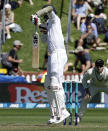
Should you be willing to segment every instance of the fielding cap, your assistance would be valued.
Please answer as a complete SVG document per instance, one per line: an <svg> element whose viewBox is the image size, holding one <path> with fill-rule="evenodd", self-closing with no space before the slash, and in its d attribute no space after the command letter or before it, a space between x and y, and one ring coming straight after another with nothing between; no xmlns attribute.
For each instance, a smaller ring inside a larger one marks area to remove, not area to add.
<svg viewBox="0 0 108 131"><path fill-rule="evenodd" d="M22 41L16 40L13 42L13 46L17 46L18 45L22 46L24 44L20 42Z"/></svg>
<svg viewBox="0 0 108 131"><path fill-rule="evenodd" d="M10 9L11 9L11 5L9 4L5 4L5 8Z"/></svg>

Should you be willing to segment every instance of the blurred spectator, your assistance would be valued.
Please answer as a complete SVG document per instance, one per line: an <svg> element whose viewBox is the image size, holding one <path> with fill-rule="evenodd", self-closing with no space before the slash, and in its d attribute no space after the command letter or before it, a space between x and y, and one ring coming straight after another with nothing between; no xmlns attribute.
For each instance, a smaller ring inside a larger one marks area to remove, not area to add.
<svg viewBox="0 0 108 131"><path fill-rule="evenodd" d="M48 2L48 4L51 4L51 0L44 0Z"/></svg>
<svg viewBox="0 0 108 131"><path fill-rule="evenodd" d="M104 41L104 42L108 42L108 29L105 34Z"/></svg>
<svg viewBox="0 0 108 131"><path fill-rule="evenodd" d="M108 4L108 0L103 0L105 5L107 5Z"/></svg>
<svg viewBox="0 0 108 131"><path fill-rule="evenodd" d="M8 70L8 74L11 75L17 75L18 71L19 72L23 73L20 67L19 68L19 64L20 64L24 61L22 59L18 59L17 51L19 51L23 44L18 40L15 40L13 43L13 47L9 52L8 61L12 63L12 68L10 69L6 69Z"/></svg>
<svg viewBox="0 0 108 131"><path fill-rule="evenodd" d="M6 4L5 7L5 13L6 11L5 16L5 28L7 37L5 38L10 39L11 39L11 36L10 31L12 31L16 33L17 32L22 32L23 31L21 27L19 27L21 26L15 23L14 22L14 13L11 9L11 5L10 4Z"/></svg>
<svg viewBox="0 0 108 131"><path fill-rule="evenodd" d="M7 39L11 39L10 30L12 27L13 22L14 24L14 13L15 12L11 11L11 5L10 4L6 4L5 7L5 28L7 36Z"/></svg>
<svg viewBox="0 0 108 131"><path fill-rule="evenodd" d="M74 53L76 57L76 58L73 68L73 72L75 72L77 68L78 62L82 63L81 64L80 69L79 71L83 74L90 68L92 67L92 59L89 53L90 52L85 52L83 47L82 46L79 46L75 49Z"/></svg>
<svg viewBox="0 0 108 131"><path fill-rule="evenodd" d="M20 6L18 2L18 1L13 0L9 0L9 4L11 5L11 10L13 10L19 7Z"/></svg>
<svg viewBox="0 0 108 131"><path fill-rule="evenodd" d="M18 0L19 7L20 5L21 7L23 0ZM29 0L30 5L34 5L33 1L31 0Z"/></svg>
<svg viewBox="0 0 108 131"><path fill-rule="evenodd" d="M85 4L84 0L76 0L76 2L74 1L72 12L72 16L74 21L75 21L77 25L77 29L80 30L80 25L81 19L82 17L86 17L88 13L88 7L86 3Z"/></svg>
<svg viewBox="0 0 108 131"><path fill-rule="evenodd" d="M64 70L64 72L71 70L72 70L73 63L69 62L65 65Z"/></svg>
<svg viewBox="0 0 108 131"><path fill-rule="evenodd" d="M93 12L93 10L91 6L90 7L91 0L84 0L86 5L87 5L89 11L92 12Z"/></svg>
<svg viewBox="0 0 108 131"><path fill-rule="evenodd" d="M87 6L89 11L92 12L93 12L93 10L90 5L91 1L92 0L84 0L84 2ZM73 4L75 4L77 0L73 0Z"/></svg>
<svg viewBox="0 0 108 131"><path fill-rule="evenodd" d="M94 13L96 14L91 14L92 17L97 18L104 18L102 19L107 20L107 16L104 12L104 8L105 8L104 4L100 4L95 8L95 12Z"/></svg>
<svg viewBox="0 0 108 131"><path fill-rule="evenodd" d="M48 4L51 4L51 0L48 0Z"/></svg>
<svg viewBox="0 0 108 131"><path fill-rule="evenodd" d="M92 17L91 16L87 16L84 22L84 19L81 25L81 34L82 32L81 39L85 40L83 39L85 39L87 44L92 44L92 47L95 48L97 46L99 46L100 40L99 36L98 38L97 25L96 27L95 23L92 22Z"/></svg>
<svg viewBox="0 0 108 131"><path fill-rule="evenodd" d="M5 0L0 0L0 10L3 9L4 1Z"/></svg>
<svg viewBox="0 0 108 131"><path fill-rule="evenodd" d="M2 14L0 10L0 30L2 27Z"/></svg>
<svg viewBox="0 0 108 131"><path fill-rule="evenodd" d="M94 14L90 14L93 18L93 23L95 23L97 27L98 33L101 34L106 32L106 27L107 29L106 25L107 21L107 16L104 12L104 4L101 4L97 6L95 10L95 16Z"/></svg>
<svg viewBox="0 0 108 131"><path fill-rule="evenodd" d="M80 38L80 39L75 41L75 46L73 47L77 48L78 46L82 46L84 48L85 52L89 52L90 51L89 46L89 44L88 44L86 39Z"/></svg>
<svg viewBox="0 0 108 131"><path fill-rule="evenodd" d="M95 7L102 3L102 0L91 0L93 4Z"/></svg>

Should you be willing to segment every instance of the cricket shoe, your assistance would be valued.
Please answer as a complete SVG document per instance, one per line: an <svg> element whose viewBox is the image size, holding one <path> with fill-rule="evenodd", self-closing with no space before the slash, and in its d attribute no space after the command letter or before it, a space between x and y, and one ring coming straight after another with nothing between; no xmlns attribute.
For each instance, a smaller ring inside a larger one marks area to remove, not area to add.
<svg viewBox="0 0 108 131"><path fill-rule="evenodd" d="M48 120L48 124L52 124L55 123L56 119L56 117L52 117Z"/></svg>
<svg viewBox="0 0 108 131"><path fill-rule="evenodd" d="M57 119L54 123L56 124L60 123L68 117L70 116L70 114L66 109L64 112L63 110L62 116L58 118Z"/></svg>

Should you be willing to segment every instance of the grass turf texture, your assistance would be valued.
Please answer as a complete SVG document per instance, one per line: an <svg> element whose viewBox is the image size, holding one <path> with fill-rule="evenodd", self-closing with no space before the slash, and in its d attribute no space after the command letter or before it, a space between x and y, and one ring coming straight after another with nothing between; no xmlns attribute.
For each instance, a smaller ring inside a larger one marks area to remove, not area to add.
<svg viewBox="0 0 108 131"><path fill-rule="evenodd" d="M46 123L49 118L49 110L47 109L0 109L0 131L50 131L48 130L55 131L66 131L64 130L71 131L98 131L107 131L108 129L108 109L88 109L80 124L77 126L72 125L68 125L64 126L63 123L56 125L47 125Z"/></svg>
<svg viewBox="0 0 108 131"><path fill-rule="evenodd" d="M34 32L34 26L30 21L30 16L40 9L41 9L41 7L47 3L47 0L33 0L34 4L32 7L28 2L29 1L23 0L23 3L21 7L14 10L15 16L15 23L19 24L22 28L24 31L20 33L15 33L11 32L12 38L13 39L7 40L6 39L6 43L2 46L2 51L5 52L10 50L11 47L12 49L12 44L15 39L17 39L21 40L24 44L24 45L21 50L20 50L18 54L20 59L21 57L24 61L24 63L20 65L24 72L25 71L42 71L39 69L33 69L32 66L32 36ZM64 37L66 36L67 28L68 11L69 3L70 0L64 0L64 5L63 9L62 18L61 20L63 33ZM97 58L101 58L105 60L106 62L108 50L104 50L106 51L91 51L90 53L93 59L93 63ZM40 67L42 67L42 63L43 64L46 45L47 44L42 44L41 39L40 42ZM76 28L72 23L71 25L71 36L74 40L74 41L79 39L80 35L80 32L76 30ZM52 5L54 5L56 7L58 15L60 16L60 9L62 0L52 0ZM70 62L74 62L75 58L75 56L71 54L68 54L68 61ZM74 49L74 42L69 42L68 50ZM108 17L108 7L107 9L106 7L105 12L107 15ZM103 41L104 36L105 35L100 35L100 37Z"/></svg>

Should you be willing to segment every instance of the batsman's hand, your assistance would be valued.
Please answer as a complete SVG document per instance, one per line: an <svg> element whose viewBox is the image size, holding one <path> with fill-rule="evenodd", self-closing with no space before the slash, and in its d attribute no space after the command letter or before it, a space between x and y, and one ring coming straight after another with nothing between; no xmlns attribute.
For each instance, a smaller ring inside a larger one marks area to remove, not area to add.
<svg viewBox="0 0 108 131"><path fill-rule="evenodd" d="M47 34L47 25L45 24L40 24L39 26L40 32L44 32L43 33Z"/></svg>
<svg viewBox="0 0 108 131"><path fill-rule="evenodd" d="M31 16L31 20L34 25L40 25L41 24L40 19L36 14Z"/></svg>

